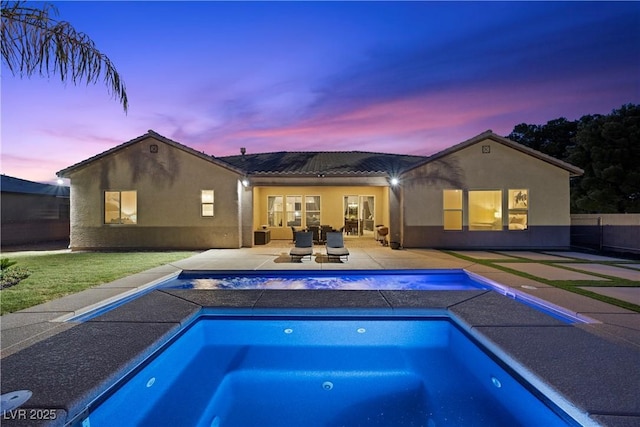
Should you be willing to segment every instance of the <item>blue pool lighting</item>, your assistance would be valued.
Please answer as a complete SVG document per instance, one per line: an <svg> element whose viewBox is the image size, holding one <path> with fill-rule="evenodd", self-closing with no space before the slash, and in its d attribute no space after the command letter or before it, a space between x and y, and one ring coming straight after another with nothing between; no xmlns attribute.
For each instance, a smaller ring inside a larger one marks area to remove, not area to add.
<svg viewBox="0 0 640 427"><path fill-rule="evenodd" d="M489 353L449 319L405 317L357 317L349 319L255 316L247 317L202 316L173 341L92 404L82 425L93 427L120 425L155 426L160 425L239 427L252 426L418 426L435 427L458 426L495 427L528 426L535 427L576 426L580 424L506 365Z"/></svg>

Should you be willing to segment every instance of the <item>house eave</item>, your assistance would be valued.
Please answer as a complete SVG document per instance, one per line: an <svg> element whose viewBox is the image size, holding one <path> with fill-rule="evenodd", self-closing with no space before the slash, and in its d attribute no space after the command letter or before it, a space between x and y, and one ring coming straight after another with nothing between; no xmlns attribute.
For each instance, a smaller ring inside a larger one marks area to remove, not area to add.
<svg viewBox="0 0 640 427"><path fill-rule="evenodd" d="M311 176L307 175L269 176L249 176L248 178L251 186L345 186L389 186L389 179L387 175L369 176L325 176L320 174Z"/></svg>

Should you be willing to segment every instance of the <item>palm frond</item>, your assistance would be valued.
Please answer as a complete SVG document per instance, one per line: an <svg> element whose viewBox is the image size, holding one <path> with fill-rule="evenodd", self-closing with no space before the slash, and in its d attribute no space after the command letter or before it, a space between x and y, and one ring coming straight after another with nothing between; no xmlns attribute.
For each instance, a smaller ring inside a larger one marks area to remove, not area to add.
<svg viewBox="0 0 640 427"><path fill-rule="evenodd" d="M1 48L2 58L10 71L15 75L30 77L36 74L48 77L53 74L58 74L63 82L70 81L76 84L83 82L93 85L102 79L113 97L121 103L125 112L129 109L125 84L110 59L96 48L95 44L86 34L76 31L69 22L59 21L51 17L57 15L57 9L53 5L45 3L42 9L25 6L24 2L1 1L1 31L2 43Z"/></svg>

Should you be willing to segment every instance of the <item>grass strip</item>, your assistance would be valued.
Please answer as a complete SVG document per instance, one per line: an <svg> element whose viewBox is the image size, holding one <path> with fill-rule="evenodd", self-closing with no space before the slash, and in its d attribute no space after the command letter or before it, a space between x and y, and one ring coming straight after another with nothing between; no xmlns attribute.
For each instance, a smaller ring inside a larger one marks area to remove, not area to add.
<svg viewBox="0 0 640 427"><path fill-rule="evenodd" d="M172 252L79 252L26 255L17 255L9 258L16 261L19 266L26 267L31 273L29 277L12 287L0 290L0 314L5 314L17 311L43 303L105 283L159 266L189 257L197 253L190 251Z"/></svg>

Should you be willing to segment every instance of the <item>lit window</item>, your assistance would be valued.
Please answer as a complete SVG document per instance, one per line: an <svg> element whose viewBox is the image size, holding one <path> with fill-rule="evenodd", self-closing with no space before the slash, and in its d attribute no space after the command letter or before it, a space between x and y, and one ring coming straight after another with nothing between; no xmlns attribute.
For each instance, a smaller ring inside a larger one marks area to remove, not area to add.
<svg viewBox="0 0 640 427"><path fill-rule="evenodd" d="M462 190L443 190L443 220L444 230L462 230Z"/></svg>
<svg viewBox="0 0 640 427"><path fill-rule="evenodd" d="M214 190L201 190L201 215L204 217L214 217Z"/></svg>
<svg viewBox="0 0 640 427"><path fill-rule="evenodd" d="M302 225L302 196L286 196L286 210L287 226L298 226L298 227Z"/></svg>
<svg viewBox="0 0 640 427"><path fill-rule="evenodd" d="M508 212L509 223L508 230L526 230L528 227L528 189L508 189L508 202L509 214Z"/></svg>
<svg viewBox="0 0 640 427"><path fill-rule="evenodd" d="M105 191L104 220L105 224L137 224L137 191Z"/></svg>
<svg viewBox="0 0 640 427"><path fill-rule="evenodd" d="M502 230L502 190L477 190L475 191L469 191L468 196L469 229L474 231L485 230L495 231Z"/></svg>
<svg viewBox="0 0 640 427"><path fill-rule="evenodd" d="M268 225L271 227L283 227L283 196L268 196L268 213L267 211L268 219Z"/></svg>
<svg viewBox="0 0 640 427"><path fill-rule="evenodd" d="M306 226L320 226L320 213L321 215L320 206L320 196L305 196L306 220Z"/></svg>

